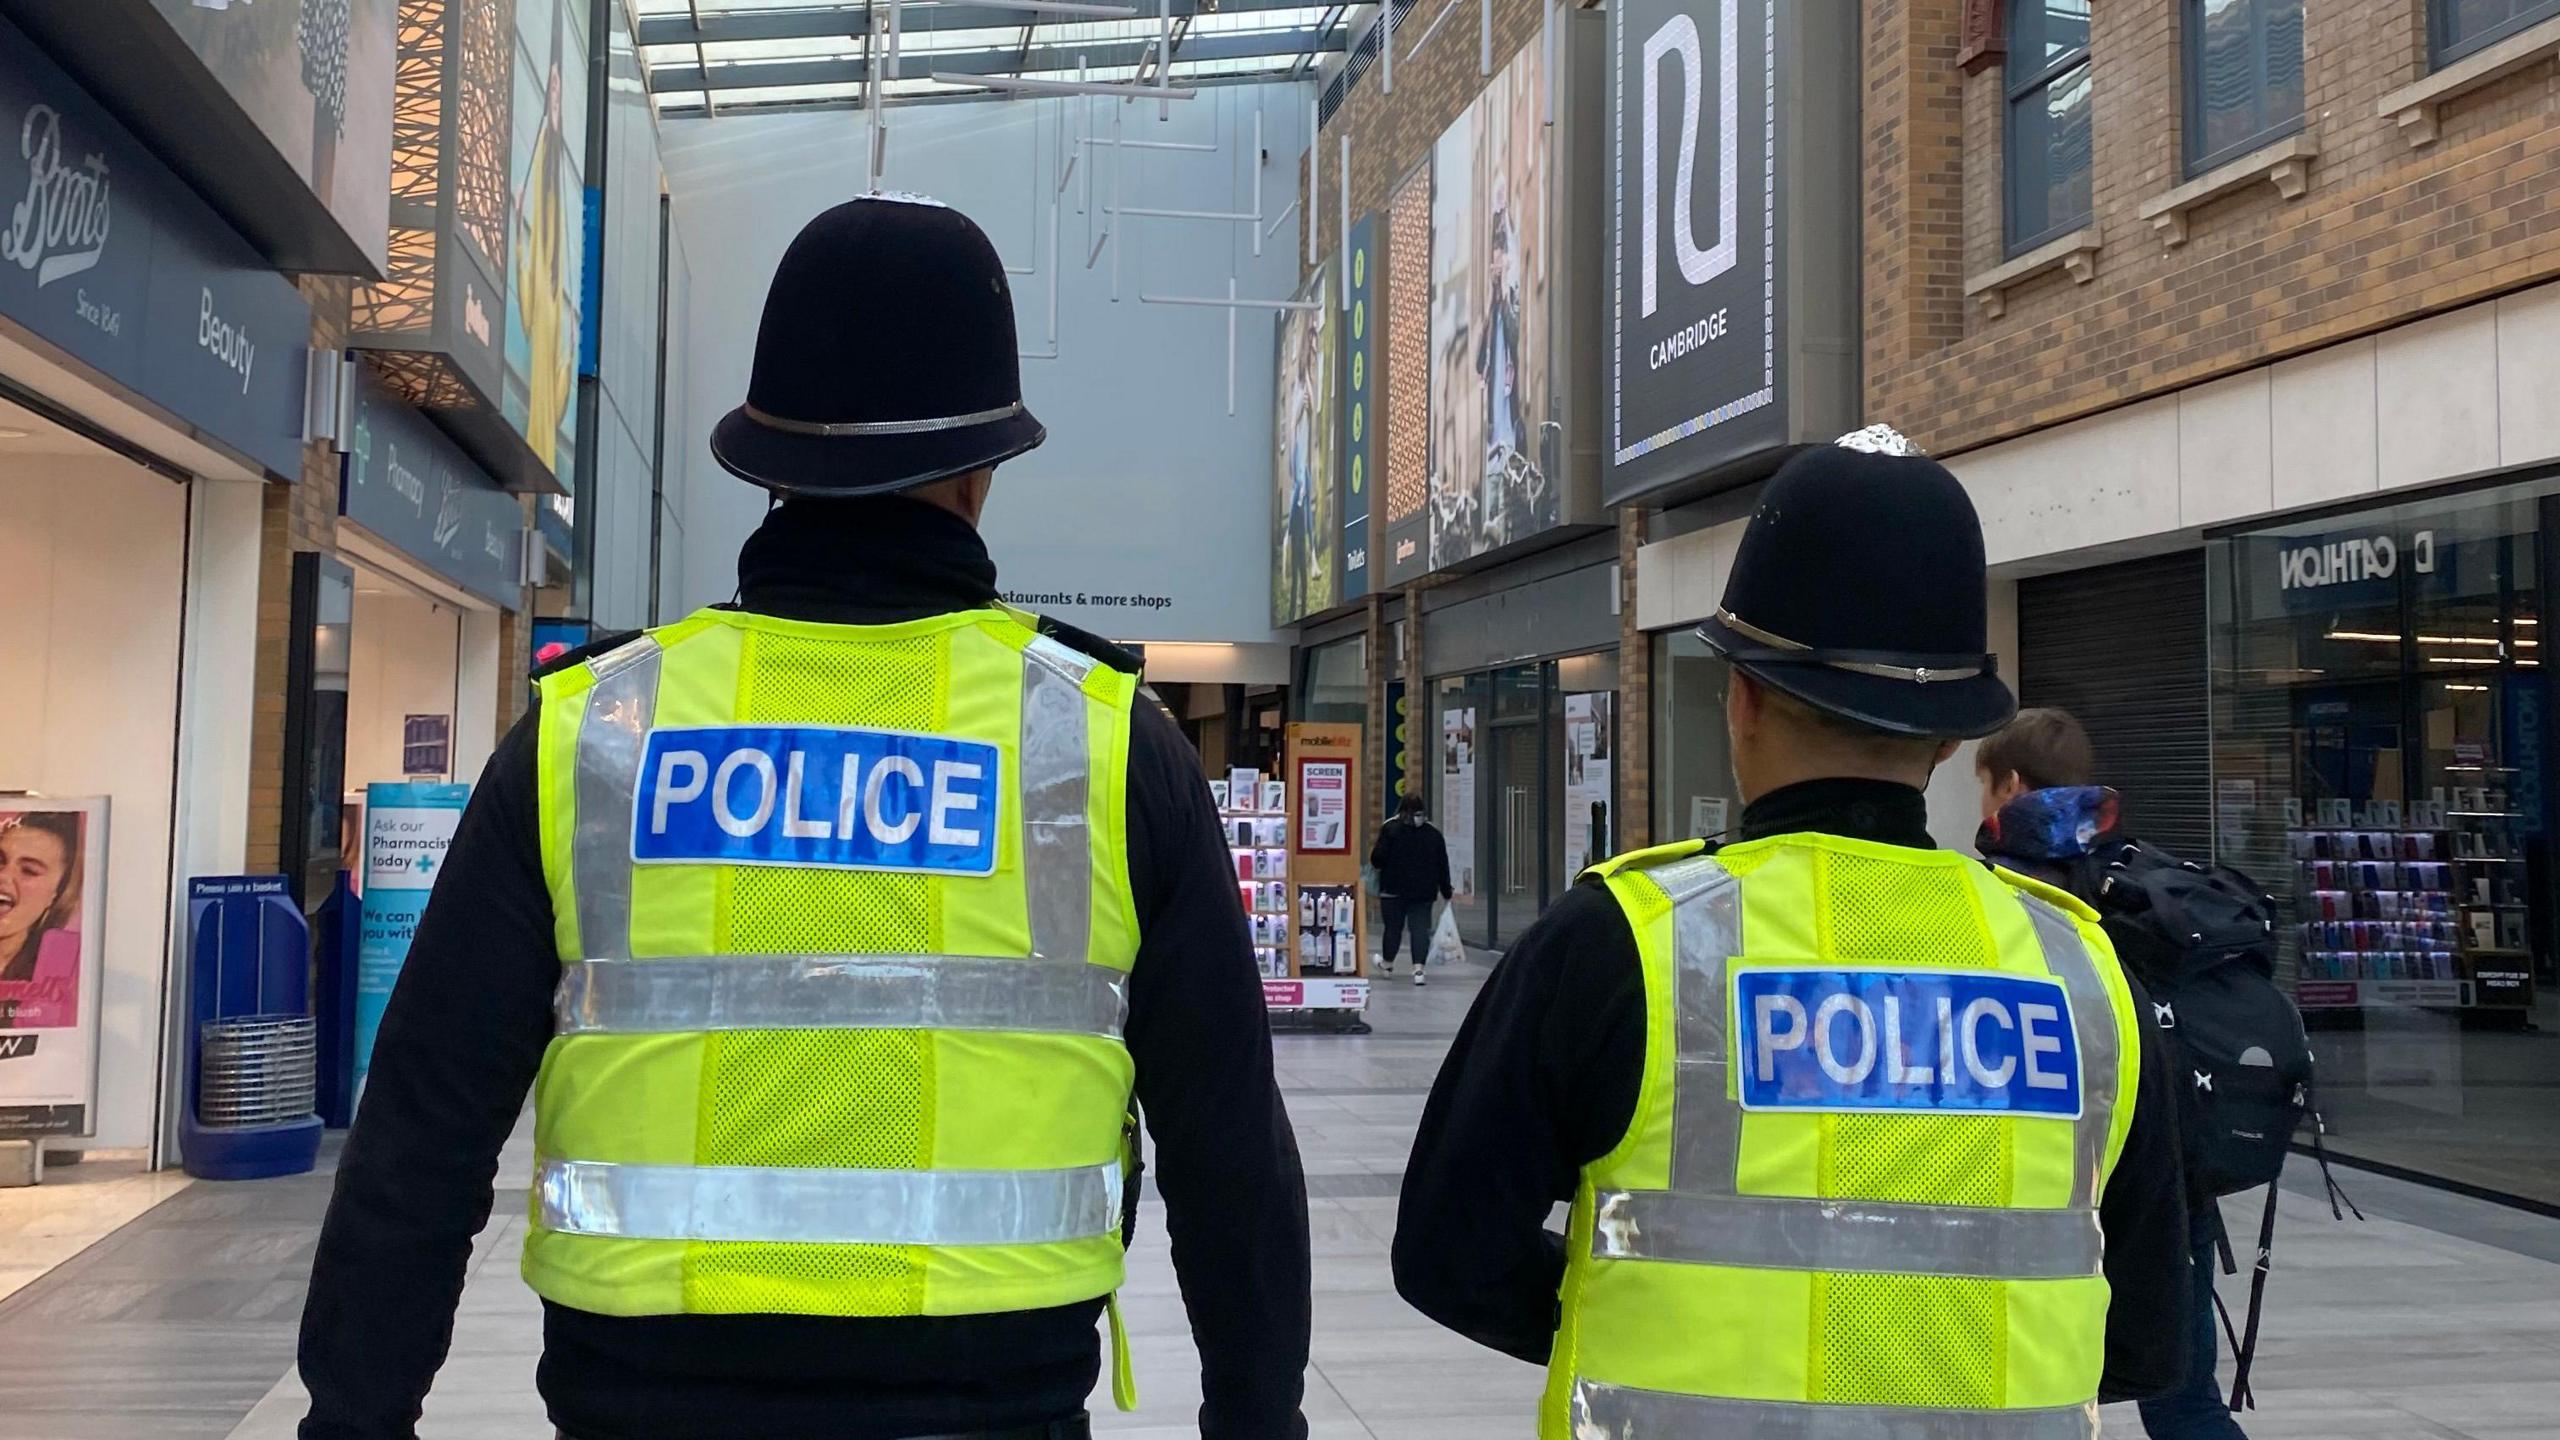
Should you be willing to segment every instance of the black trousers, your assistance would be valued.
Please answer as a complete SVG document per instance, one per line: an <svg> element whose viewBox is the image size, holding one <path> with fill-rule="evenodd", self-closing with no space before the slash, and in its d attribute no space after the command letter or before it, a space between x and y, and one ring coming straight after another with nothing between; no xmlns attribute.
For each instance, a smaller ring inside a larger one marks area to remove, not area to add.
<svg viewBox="0 0 2560 1440"><path fill-rule="evenodd" d="M1391 896L1381 896L1382 919L1385 932L1383 954L1384 963L1391 966L1397 958L1400 943L1409 933L1415 967L1421 968L1428 959L1434 925L1436 900L1430 897L1407 899Z"/></svg>
<svg viewBox="0 0 2560 1440"><path fill-rule="evenodd" d="M992 1431L956 1432L946 1435L919 1436L914 1440L1088 1440L1091 1434L1089 1415L1079 1415L1050 1423ZM576 1440L565 1431L556 1431L556 1440Z"/></svg>

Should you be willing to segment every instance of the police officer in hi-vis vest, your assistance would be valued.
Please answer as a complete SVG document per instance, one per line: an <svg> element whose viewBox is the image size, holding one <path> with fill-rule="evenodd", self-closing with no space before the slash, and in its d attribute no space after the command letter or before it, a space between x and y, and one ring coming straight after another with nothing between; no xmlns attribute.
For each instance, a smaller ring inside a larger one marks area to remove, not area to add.
<svg viewBox="0 0 2560 1440"><path fill-rule="evenodd" d="M1700 632L1724 672L1731 765L1745 808L1730 841L1667 845L1599 865L1518 940L1489 979L1432 1092L1404 1184L1394 1260L1400 1292L1444 1326L1550 1369L1538 1430L1550 1440L2091 1440L2098 1401L2160 1392L2181 1378L2188 1280L2172 1089L2148 1016L2090 912L2068 895L1932 847L1922 787L1961 740L1994 731L2015 709L1987 647L1984 542L1969 499L1947 471L1881 427L1795 455L1769 483L1736 553L1722 607ZM1561 1200L1572 1204L1562 1240L1543 1228ZM1672 732L1664 745L1712 749L1709 735Z"/></svg>
<svg viewBox="0 0 2560 1440"><path fill-rule="evenodd" d="M719 462L780 500L740 553L738 601L571 655L540 676L538 704L501 744L464 816L385 1018L318 1252L300 1349L312 1405L303 1440L409 1436L445 1348L500 1154L530 1089L535 1117L521 1269L544 1303L543 1400L571 1440L1053 1440L1085 1436L1107 1300L1121 1392L1130 1374L1115 1295L1136 1194L1131 1113L1142 1111L1202 1367L1202 1435L1295 1440L1308 1346L1310 1263L1303 1177L1272 1069L1264 1007L1220 826L1195 755L1117 648L1005 607L976 524L994 469L1046 437L1021 400L1012 303L998 252L965 215L916 197L871 195L826 211L793 240L770 287L747 401L712 436Z"/></svg>

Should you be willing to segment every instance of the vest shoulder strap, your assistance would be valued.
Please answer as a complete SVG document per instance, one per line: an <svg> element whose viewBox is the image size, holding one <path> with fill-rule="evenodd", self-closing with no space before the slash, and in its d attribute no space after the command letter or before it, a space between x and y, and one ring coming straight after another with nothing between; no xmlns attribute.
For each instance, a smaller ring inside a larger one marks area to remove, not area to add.
<svg viewBox="0 0 2560 1440"><path fill-rule="evenodd" d="M2014 890L2047 903L2077 920L2093 924L2100 922L2101 916L2082 899L2059 887L1994 864L1990 867L1994 875Z"/></svg>
<svg viewBox="0 0 2560 1440"><path fill-rule="evenodd" d="M1006 610L1013 618L1038 634L1099 662L1109 668L1131 676L1141 675L1144 667L1141 658L1126 649L1084 630L1049 617L1016 610L1008 606Z"/></svg>
<svg viewBox="0 0 2560 1440"><path fill-rule="evenodd" d="M1709 847L1706 841L1691 839L1629 852L1592 865L1583 872L1585 876L1607 879L1621 873L1649 869L1687 859L1708 852Z"/></svg>
<svg viewBox="0 0 2560 1440"><path fill-rule="evenodd" d="M553 674L573 668L637 639L646 632L642 630L626 630L598 636L536 667L531 676L537 682Z"/></svg>

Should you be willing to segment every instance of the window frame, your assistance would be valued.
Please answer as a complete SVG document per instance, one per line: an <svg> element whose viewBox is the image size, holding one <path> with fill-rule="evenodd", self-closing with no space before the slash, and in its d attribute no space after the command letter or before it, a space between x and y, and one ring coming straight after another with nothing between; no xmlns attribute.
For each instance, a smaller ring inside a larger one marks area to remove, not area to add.
<svg viewBox="0 0 2560 1440"><path fill-rule="evenodd" d="M2273 120L2238 141L2206 154L2197 150L2205 131L2203 99L2204 48L2201 42L2206 0L2181 0L2182 139L2181 148L2185 176L2191 179L2302 131L2308 106L2307 85L2304 106L2289 117ZM2239 0L2250 7L2256 69L2253 94L2263 115L2270 91L2267 7L2273 0ZM2301 0L2307 25L2308 0ZM2429 0L2430 9L2444 0ZM2560 0L2547 0L2559 8Z"/></svg>
<svg viewBox="0 0 2560 1440"><path fill-rule="evenodd" d="M2427 0L2426 10L2429 70L2441 69L2554 18L2560 18L2560 0L2533 0L2504 22L2456 42L2448 33L2454 0Z"/></svg>
<svg viewBox="0 0 2560 1440"><path fill-rule="evenodd" d="M2094 207L2029 235L2018 232L2022 168L2017 121L2022 99L2044 92L2092 62L2092 48L2087 41L2029 72L2022 73L2021 56L2043 53L2043 0L2007 0L2003 31L2007 49L2003 61L2003 186L2005 255L2013 258L2087 226L2094 219ZM2034 34L2025 34L2022 17L2033 13ZM2094 112L2093 116L2092 186L2094 190Z"/></svg>

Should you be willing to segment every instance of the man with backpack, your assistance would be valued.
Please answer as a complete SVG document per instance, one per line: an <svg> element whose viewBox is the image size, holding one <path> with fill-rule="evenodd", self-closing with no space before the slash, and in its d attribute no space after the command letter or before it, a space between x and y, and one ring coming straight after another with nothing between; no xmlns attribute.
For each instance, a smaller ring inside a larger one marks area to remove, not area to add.
<svg viewBox="0 0 2560 1440"><path fill-rule="evenodd" d="M2188 862L2121 834L2118 792L2092 783L2097 761L2086 731L2068 711L2026 709L1976 750L1984 818L1977 844L1986 860L2073 893L2094 908L2175 1056L2181 1079L2181 1151L2189 1201L2195 1312L2187 1383L2140 1406L2146 1430L2156 1440L2245 1440L2232 1409L2246 1402L2274 1217L2274 1185L2296 1127L2308 1113L2311 1061L2299 1014L2273 982L2273 901L2236 869ZM2234 1338L2238 1366L2230 1405L2216 1381L2214 1267L2231 1257L2217 1199L2262 1185L2269 1190L2245 1334Z"/></svg>

